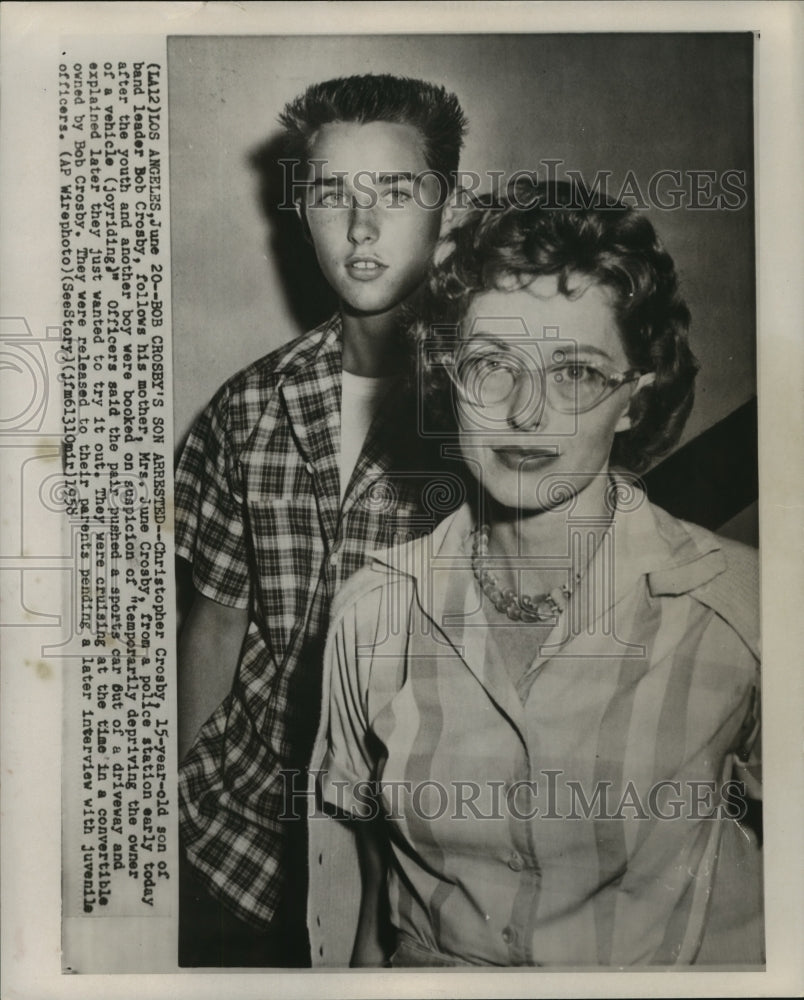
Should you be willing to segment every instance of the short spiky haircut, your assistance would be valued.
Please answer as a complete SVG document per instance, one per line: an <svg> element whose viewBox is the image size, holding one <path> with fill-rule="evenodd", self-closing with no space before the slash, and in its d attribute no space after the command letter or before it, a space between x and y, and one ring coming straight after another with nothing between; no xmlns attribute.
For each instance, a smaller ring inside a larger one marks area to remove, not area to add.
<svg viewBox="0 0 804 1000"><path fill-rule="evenodd" d="M690 313L679 293L675 264L646 217L632 208L614 202L594 207L586 206L577 187L566 182L534 185L520 181L501 202L473 209L444 239L419 300L411 335L436 347L439 335L458 328L474 297L488 290L525 287L541 275L557 275L561 292L567 296L572 275L584 276L613 292L613 305L624 349L633 368L655 374L655 381L635 394L630 407L631 428L616 435L611 457L612 464L639 472L677 443L692 406L697 363L687 341ZM447 433L454 431L451 384L442 367L424 367L421 384L431 421Z"/></svg>
<svg viewBox="0 0 804 1000"><path fill-rule="evenodd" d="M305 92L286 106L278 120L285 130L286 154L291 159L306 162L317 131L324 125L336 122L367 123L384 121L412 125L418 129L424 139L424 154L428 167L446 181L447 189L453 190L467 121L456 96L441 86L415 79L384 74L369 74L332 79L309 86Z"/></svg>

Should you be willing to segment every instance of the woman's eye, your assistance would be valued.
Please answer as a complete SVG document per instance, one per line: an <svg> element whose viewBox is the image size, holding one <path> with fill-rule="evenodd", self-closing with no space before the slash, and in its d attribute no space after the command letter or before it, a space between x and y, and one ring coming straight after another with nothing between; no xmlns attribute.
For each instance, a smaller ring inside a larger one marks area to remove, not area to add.
<svg viewBox="0 0 804 1000"><path fill-rule="evenodd" d="M476 373L481 375L502 372L513 372L516 367L515 363L512 359L502 355L489 354L479 356L470 360L469 364Z"/></svg>
<svg viewBox="0 0 804 1000"><path fill-rule="evenodd" d="M559 382L570 382L574 383L591 382L598 380L601 376L597 369L589 365L577 363L567 364L555 369L553 373L554 381Z"/></svg>

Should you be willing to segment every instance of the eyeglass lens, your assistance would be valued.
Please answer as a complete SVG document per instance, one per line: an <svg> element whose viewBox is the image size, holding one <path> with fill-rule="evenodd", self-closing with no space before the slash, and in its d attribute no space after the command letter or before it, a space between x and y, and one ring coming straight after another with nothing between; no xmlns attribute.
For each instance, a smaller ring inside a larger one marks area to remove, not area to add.
<svg viewBox="0 0 804 1000"><path fill-rule="evenodd" d="M519 388L525 385L534 399L546 393L547 401L553 408L566 412L575 412L593 407L611 386L611 378L592 365L575 361L567 361L544 368L510 351L487 351L466 352L456 359L455 374L456 380L468 401L476 406L492 406L504 402Z"/></svg>

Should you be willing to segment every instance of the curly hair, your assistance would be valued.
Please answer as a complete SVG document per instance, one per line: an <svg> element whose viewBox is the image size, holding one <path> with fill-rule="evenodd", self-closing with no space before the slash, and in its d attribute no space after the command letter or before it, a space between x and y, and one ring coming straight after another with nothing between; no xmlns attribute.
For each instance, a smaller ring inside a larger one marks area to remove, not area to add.
<svg viewBox="0 0 804 1000"><path fill-rule="evenodd" d="M698 366L688 344L689 311L679 292L674 262L645 216L620 203L603 203L591 208L576 185L569 182L535 183L520 180L501 201L478 204L442 241L422 294L417 298L411 332L417 344L437 347L439 338L454 337L474 297L484 291L523 288L542 275L556 275L560 291L571 298L570 282L573 276L583 276L611 290L614 311L626 356L634 369L655 374L654 381L634 394L630 408L631 428L616 435L611 456L611 464L639 472L677 443L694 401L694 382ZM426 352L419 352L424 364L421 382L430 422L444 432L455 432L451 383L443 367L425 362Z"/></svg>
<svg viewBox="0 0 804 1000"><path fill-rule="evenodd" d="M335 122L349 122L363 124L380 121L412 125L418 129L424 139L424 156L429 169L436 174L447 191L453 190L467 122L457 97L441 86L415 79L384 74L368 74L333 79L310 85L303 94L287 104L279 120L285 131L285 151L288 156L301 162L306 161L316 133L321 126Z"/></svg>

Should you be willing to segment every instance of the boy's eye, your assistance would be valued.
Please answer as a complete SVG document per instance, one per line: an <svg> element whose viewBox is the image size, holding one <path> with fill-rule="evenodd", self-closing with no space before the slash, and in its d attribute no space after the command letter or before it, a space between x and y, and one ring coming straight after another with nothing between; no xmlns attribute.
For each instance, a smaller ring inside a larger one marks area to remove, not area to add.
<svg viewBox="0 0 804 1000"><path fill-rule="evenodd" d="M395 188L391 188L384 193L382 197L383 203L388 207L394 207L403 205L407 203L411 200L412 196L411 192L403 189Z"/></svg>
<svg viewBox="0 0 804 1000"><path fill-rule="evenodd" d="M321 194L317 202L317 205L328 208L340 208L347 207L347 197L345 192L339 191L329 191Z"/></svg>

